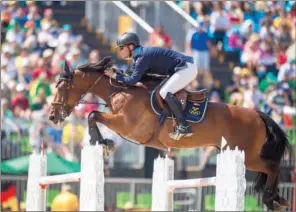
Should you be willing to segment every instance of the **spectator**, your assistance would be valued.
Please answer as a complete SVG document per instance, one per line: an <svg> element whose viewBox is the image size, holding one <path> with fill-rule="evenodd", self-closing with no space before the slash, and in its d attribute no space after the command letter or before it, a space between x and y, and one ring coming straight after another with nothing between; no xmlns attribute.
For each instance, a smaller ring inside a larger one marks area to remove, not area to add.
<svg viewBox="0 0 296 212"><path fill-rule="evenodd" d="M229 4L230 2L230 8L228 12L228 16L231 21L230 23L233 24L242 23L242 22L244 19L244 14L240 7L239 2L232 1L228 1ZM250 9L249 10L250 12Z"/></svg>
<svg viewBox="0 0 296 212"><path fill-rule="evenodd" d="M62 186L61 193L59 194L53 199L51 207L51 211L78 211L79 209L79 202L78 197L76 194L72 193L72 188L71 186L67 184L63 184Z"/></svg>
<svg viewBox="0 0 296 212"><path fill-rule="evenodd" d="M90 53L90 49L88 45L86 45L83 41L83 37L80 35L78 35L73 42L73 47L79 49L80 49L82 57L84 58L88 58L87 57Z"/></svg>
<svg viewBox="0 0 296 212"><path fill-rule="evenodd" d="M203 21L198 21L198 25L196 30L188 33L186 37L186 51L188 55L192 55L193 57L198 70L198 73L202 76L204 80L203 85L208 88L213 84L212 75L211 77L210 68L210 55L211 41L206 28Z"/></svg>
<svg viewBox="0 0 296 212"><path fill-rule="evenodd" d="M240 30L240 34L242 38L244 43L248 40L249 40L250 36L254 33L254 24L252 20L248 19L249 20L244 21L241 26Z"/></svg>
<svg viewBox="0 0 296 212"><path fill-rule="evenodd" d="M248 82L248 87L247 89L243 91L243 101L242 106L247 108L260 109L260 107L263 101L264 101L264 97L261 91L259 90L258 85L258 78L254 76L250 78Z"/></svg>
<svg viewBox="0 0 296 212"><path fill-rule="evenodd" d="M10 29L7 32L6 37L6 41L10 42L11 43L15 42L16 43L19 45L21 45L23 43L24 39L24 33L21 29L21 27L18 22L12 21L8 27Z"/></svg>
<svg viewBox="0 0 296 212"><path fill-rule="evenodd" d="M15 58L13 57L14 51L12 46L6 43L7 44L3 44L2 48L1 61L7 61L4 63L7 63L7 73L13 78L15 78L17 74L16 69L15 62Z"/></svg>
<svg viewBox="0 0 296 212"><path fill-rule="evenodd" d="M41 110L46 102L46 97L50 96L51 95L51 91L49 82L47 78L46 77L46 73L43 72L36 80L32 81L32 85L30 89L29 95L30 101L30 105L32 110Z"/></svg>
<svg viewBox="0 0 296 212"><path fill-rule="evenodd" d="M66 24L62 26L62 31L58 37L58 44L64 46L69 47L69 46L75 39L75 38L72 34L72 29L71 25L67 24Z"/></svg>
<svg viewBox="0 0 296 212"><path fill-rule="evenodd" d="M27 21L28 20L25 14L25 12L23 8L22 7L18 7L20 8L17 8L15 16L13 18L14 22L17 23L22 29L25 25L25 24Z"/></svg>
<svg viewBox="0 0 296 212"><path fill-rule="evenodd" d="M50 67L49 64L45 64L45 59L43 58L39 58L37 61L37 65L33 72L32 73L32 80L34 80L38 79L38 78L42 73L46 73L46 77L49 79L52 79L53 75L50 71ZM46 52L43 52L46 54L44 54L47 58Z"/></svg>
<svg viewBox="0 0 296 212"><path fill-rule="evenodd" d="M263 39L260 45L260 53L259 60L257 64L260 65L262 65L269 68L275 67L276 62L276 58L275 51L272 47L272 43L265 39Z"/></svg>
<svg viewBox="0 0 296 212"><path fill-rule="evenodd" d="M282 83L287 83L292 80L296 80L296 59L290 59L288 62L281 66L279 72L278 77L278 81Z"/></svg>
<svg viewBox="0 0 296 212"><path fill-rule="evenodd" d="M216 44L220 41L222 44L226 32L230 26L230 23L226 12L223 10L221 2L214 2L213 5L213 11L210 17L210 31L213 35L214 39L214 43Z"/></svg>
<svg viewBox="0 0 296 212"><path fill-rule="evenodd" d="M32 71L30 66L30 62L28 58L27 58L23 60L22 61L22 66L18 69L18 73L17 78L18 83L21 83L26 87L24 88L29 89L32 75Z"/></svg>
<svg viewBox="0 0 296 212"><path fill-rule="evenodd" d="M278 17L274 19L273 24L273 26L277 29L281 26L286 25L290 28L291 27L291 23L287 16L288 16L286 10L285 12L284 8L279 8L278 11L279 11L279 15Z"/></svg>
<svg viewBox="0 0 296 212"><path fill-rule="evenodd" d="M284 91L283 89L277 89L270 92L267 97L267 105L271 110L271 116L277 123L282 124L283 120L283 114L285 105L286 106L291 106L288 96Z"/></svg>
<svg viewBox="0 0 296 212"><path fill-rule="evenodd" d="M27 96L26 98L25 89L25 85L21 84L18 84L16 87L16 93L14 97L13 97L11 101L12 101L12 110L14 111L16 107L18 107L19 106L23 112L24 112L29 109L29 102Z"/></svg>
<svg viewBox="0 0 296 212"><path fill-rule="evenodd" d="M96 63L100 61L100 52L97 50L92 50L89 55L88 62L92 63Z"/></svg>
<svg viewBox="0 0 296 212"><path fill-rule="evenodd" d="M41 17L38 11L38 9L34 2L30 2L28 6L29 14L28 12L27 19L29 21L33 21L35 25L36 29L40 29L41 25Z"/></svg>
<svg viewBox="0 0 296 212"><path fill-rule="evenodd" d="M154 31L154 32L150 34L149 39L147 45L152 46L158 46L166 48L171 48L172 46L172 42L171 38L164 30L163 26L158 26Z"/></svg>
<svg viewBox="0 0 296 212"><path fill-rule="evenodd" d="M72 48L67 56L66 55L67 61L71 61L70 62L72 69L76 69L77 67L86 63L87 62L86 58L84 58L83 54L82 56L81 50L75 47L73 48Z"/></svg>
<svg viewBox="0 0 296 212"><path fill-rule="evenodd" d="M74 153L75 151L75 155L71 156L72 155L66 155L66 157L70 160L76 159L80 159L80 154L81 148L83 144L82 142L85 128L85 115L83 111L83 106L77 106L73 112L73 114L71 115L69 123L65 124L64 129L63 127L62 142L67 148L69 153L71 152Z"/></svg>
<svg viewBox="0 0 296 212"><path fill-rule="evenodd" d="M217 91L213 91L215 92L212 92L210 96L210 100L208 101L213 102L219 103L220 101L221 103L221 98L218 92Z"/></svg>
<svg viewBox="0 0 296 212"><path fill-rule="evenodd" d="M260 37L256 34L252 34L250 37L250 38L246 43L243 50L242 55L242 62L246 64L248 68L252 69L252 70L256 68L261 53L260 50L259 46L260 42Z"/></svg>
<svg viewBox="0 0 296 212"><path fill-rule="evenodd" d="M284 23L280 25L279 26L276 33L275 32L275 37L277 45L278 45L278 49L283 50L285 51L289 46L292 41L291 32L291 28L287 25L289 24Z"/></svg>
<svg viewBox="0 0 296 212"><path fill-rule="evenodd" d="M48 8L46 9L45 9L43 14L44 14L42 19L41 22L41 26L48 25L56 29L58 28L58 24L56 20L53 17L53 13L52 9Z"/></svg>

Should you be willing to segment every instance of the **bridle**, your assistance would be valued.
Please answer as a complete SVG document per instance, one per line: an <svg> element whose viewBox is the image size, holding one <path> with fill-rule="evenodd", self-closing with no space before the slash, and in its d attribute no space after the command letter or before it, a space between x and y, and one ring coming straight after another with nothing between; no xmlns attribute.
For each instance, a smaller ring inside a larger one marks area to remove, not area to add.
<svg viewBox="0 0 296 212"><path fill-rule="evenodd" d="M75 87L72 83L72 77L70 78L61 78L57 84L56 87L57 88L61 82L65 82L65 83L62 87L58 88L61 92L62 100L61 102L52 102L51 104L53 107L54 113L58 108L59 106L60 110L61 119L65 120L64 119L71 114L73 107L71 107L67 104L68 102L68 92L67 92L71 87ZM77 105L80 104L94 104L98 106L102 105L106 107L110 106L108 104L97 102L92 103L84 100L83 99L87 93L89 93L102 78L105 74L100 75L97 80L81 95L80 99L77 103ZM109 82L112 87L119 88L108 97L110 98L116 93L120 90L125 89L127 89L127 86L117 86L112 83L111 77Z"/></svg>
<svg viewBox="0 0 296 212"><path fill-rule="evenodd" d="M68 100L68 94L67 90L71 87L72 83L72 79L67 79L63 78L65 79L60 79L56 86L59 90L61 90L62 101L60 102L53 102L50 104L54 107L51 108L56 112L56 110L60 109L61 120L62 119L64 119L71 114L72 110L72 108L67 104ZM65 83L62 87L58 88L58 87L61 82L65 82Z"/></svg>

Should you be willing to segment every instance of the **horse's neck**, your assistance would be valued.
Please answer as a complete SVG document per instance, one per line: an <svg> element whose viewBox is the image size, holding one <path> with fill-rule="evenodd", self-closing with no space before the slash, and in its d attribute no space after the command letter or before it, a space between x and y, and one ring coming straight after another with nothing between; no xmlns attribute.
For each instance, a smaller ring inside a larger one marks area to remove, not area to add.
<svg viewBox="0 0 296 212"><path fill-rule="evenodd" d="M146 94L149 99L149 90L146 86L140 87L127 87L122 84L119 83L112 79L112 83L110 83L110 79L107 77L103 77L92 90L91 93L101 98L108 103L110 103L110 97L112 97L116 95L116 93L120 92L121 94L125 93L128 95L136 96L139 98L145 98Z"/></svg>
<svg viewBox="0 0 296 212"><path fill-rule="evenodd" d="M101 76L95 77L93 75L92 79L92 81L93 79L95 84L93 89L89 92L101 98L106 101L107 101L110 94L112 90L112 88L109 83L108 80L108 78L104 76L101 79L97 78ZM99 80L99 81L96 80L100 79Z"/></svg>

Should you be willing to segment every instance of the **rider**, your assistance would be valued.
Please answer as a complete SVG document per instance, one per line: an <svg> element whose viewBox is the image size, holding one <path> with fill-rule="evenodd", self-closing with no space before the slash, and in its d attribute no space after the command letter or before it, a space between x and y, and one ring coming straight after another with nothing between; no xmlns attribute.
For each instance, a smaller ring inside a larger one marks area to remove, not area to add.
<svg viewBox="0 0 296 212"><path fill-rule="evenodd" d="M131 32L126 32L119 37L117 41L117 47L119 48L119 52L122 58L133 58L133 62L131 70L131 75L127 75L107 69L104 74L121 82L130 85L134 85L139 82L144 73L149 73L161 75L169 75L170 77L160 90L160 95L167 103L170 109L177 120L177 126L174 132L169 134L172 139L179 140L182 136L188 137L192 136L192 129L185 119L181 103L177 99L174 94L185 87L197 77L197 70L192 57L186 56L173 50L157 47L141 47L138 35Z"/></svg>

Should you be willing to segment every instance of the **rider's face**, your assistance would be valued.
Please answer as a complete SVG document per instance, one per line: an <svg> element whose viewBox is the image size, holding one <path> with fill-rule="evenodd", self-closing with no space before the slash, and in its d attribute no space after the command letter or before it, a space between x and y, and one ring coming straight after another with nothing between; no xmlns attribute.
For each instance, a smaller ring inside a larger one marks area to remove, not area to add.
<svg viewBox="0 0 296 212"><path fill-rule="evenodd" d="M119 47L119 53L122 58L128 58L129 56L129 50L127 45L126 45Z"/></svg>

